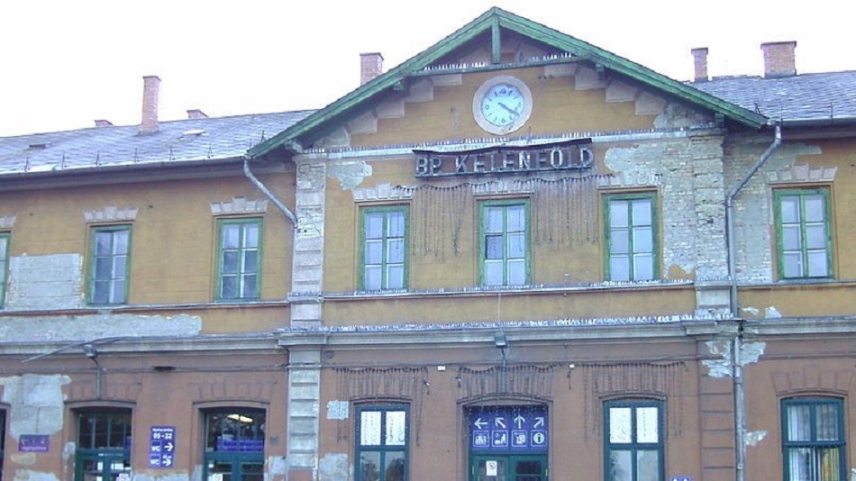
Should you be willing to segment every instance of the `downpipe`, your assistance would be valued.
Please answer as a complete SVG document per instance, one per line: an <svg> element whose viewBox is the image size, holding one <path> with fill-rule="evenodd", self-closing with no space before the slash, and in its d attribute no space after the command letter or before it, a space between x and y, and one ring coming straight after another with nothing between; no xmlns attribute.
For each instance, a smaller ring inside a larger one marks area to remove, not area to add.
<svg viewBox="0 0 856 481"><path fill-rule="evenodd" d="M298 223L297 219L293 212L270 191L251 171L249 165L249 160L246 156L243 160L243 173L250 181L257 188L278 208L292 225L293 229L297 229Z"/></svg>

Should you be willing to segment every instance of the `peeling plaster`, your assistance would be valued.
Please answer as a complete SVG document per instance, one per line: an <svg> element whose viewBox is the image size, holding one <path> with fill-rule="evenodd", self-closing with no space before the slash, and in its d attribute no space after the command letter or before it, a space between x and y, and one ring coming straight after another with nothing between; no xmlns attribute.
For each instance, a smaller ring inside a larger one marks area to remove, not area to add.
<svg viewBox="0 0 856 481"><path fill-rule="evenodd" d="M57 477L54 473L34 471L34 470L19 469L15 471L14 481L59 481Z"/></svg>
<svg viewBox="0 0 856 481"><path fill-rule="evenodd" d="M60 431L63 427L64 397L62 391L62 386L70 383L70 377L62 375L44 375L27 374L20 376L0 378L0 386L4 386L2 401L10 406L10 414L9 431L17 441L21 434L37 434L52 435Z"/></svg>
<svg viewBox="0 0 856 481"><path fill-rule="evenodd" d="M284 456L269 456L266 461L266 464L264 481L278 481L286 478L288 467L287 461Z"/></svg>
<svg viewBox="0 0 856 481"><path fill-rule="evenodd" d="M24 466L33 466L36 462L36 454L31 452L26 453L14 453L10 455L10 461L13 463Z"/></svg>
<svg viewBox="0 0 856 481"><path fill-rule="evenodd" d="M659 144L644 144L626 148L611 148L607 150L604 160L606 167L615 172L628 173L636 173L649 174L651 170L645 161L649 159L659 159L665 157L665 149L663 145Z"/></svg>
<svg viewBox="0 0 856 481"><path fill-rule="evenodd" d="M133 474L133 481L190 481L190 477L187 471L181 470L176 470L168 472L152 471L138 471Z"/></svg>
<svg viewBox="0 0 856 481"><path fill-rule="evenodd" d="M765 318L781 318L782 314L773 306L771 306L766 308L765 313Z"/></svg>
<svg viewBox="0 0 856 481"><path fill-rule="evenodd" d="M0 325L0 338L6 342L27 341L35 342L44 341L82 341L107 337L138 336L136 337L156 336L198 335L202 328L202 317L183 314L172 316L151 316L113 313L73 316L57 316L33 318L29 317L6 317Z"/></svg>
<svg viewBox="0 0 856 481"><path fill-rule="evenodd" d="M189 481L202 481L203 467L201 464L196 464L198 465L195 465L191 474L191 480Z"/></svg>
<svg viewBox="0 0 856 481"><path fill-rule="evenodd" d="M76 443L72 442L68 442L63 446L62 457L63 461L67 461L75 455L76 451Z"/></svg>
<svg viewBox="0 0 856 481"><path fill-rule="evenodd" d="M372 175L372 167L364 161L359 160L357 161L343 161L330 164L328 168L328 176L335 178L339 181L340 187L344 190L351 190L360 185L365 178Z"/></svg>
<svg viewBox="0 0 856 481"><path fill-rule="evenodd" d="M688 127L709 127L713 125L713 119L707 114L697 110L689 108L683 105L675 103L669 103L665 108L663 112L654 119L654 125L657 129Z"/></svg>
<svg viewBox="0 0 856 481"><path fill-rule="evenodd" d="M83 258L79 253L32 256L26 255L11 257L9 267L9 283L6 302L6 308L10 310L55 309L71 309L84 307L82 272Z"/></svg>
<svg viewBox="0 0 856 481"><path fill-rule="evenodd" d="M330 453L321 458L319 464L318 477L319 481L348 481L350 472L348 455L343 453Z"/></svg>
<svg viewBox="0 0 856 481"><path fill-rule="evenodd" d="M709 340L706 344L711 355L719 356L719 359L709 360L704 360L703 364L707 367L709 371L708 375L715 378L723 378L732 376L733 365L732 358L732 343L730 339ZM740 366L744 366L758 362L759 358L764 354L766 347L766 343L762 342L749 342L741 344Z"/></svg>
<svg viewBox="0 0 856 481"><path fill-rule="evenodd" d="M749 431L745 433L744 440L745 446L755 446L759 443L764 440L767 434L767 431Z"/></svg>

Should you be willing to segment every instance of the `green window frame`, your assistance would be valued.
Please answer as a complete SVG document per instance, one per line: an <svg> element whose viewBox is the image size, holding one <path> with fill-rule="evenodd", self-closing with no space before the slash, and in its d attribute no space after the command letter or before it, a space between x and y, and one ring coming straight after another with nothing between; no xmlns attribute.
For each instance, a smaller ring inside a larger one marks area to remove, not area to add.
<svg viewBox="0 0 856 481"><path fill-rule="evenodd" d="M800 397L781 400L783 469L785 481L844 481L848 479L846 468L846 441L844 419L844 408L842 399L827 397Z"/></svg>
<svg viewBox="0 0 856 481"><path fill-rule="evenodd" d="M633 399L608 401L604 403L604 444L605 448L604 463L604 480L609 481L664 481L664 435L663 402L658 400Z"/></svg>
<svg viewBox="0 0 856 481"><path fill-rule="evenodd" d="M264 459L266 416L266 410L257 408L229 407L203 410L205 428L203 480L210 481L228 479L244 481L261 481L264 476Z"/></svg>
<svg viewBox="0 0 856 481"><path fill-rule="evenodd" d="M659 277L657 234L657 209L655 193L637 193L635 194L612 194L605 197L604 206L606 233L606 252L605 267L608 281L638 281L653 280Z"/></svg>
<svg viewBox="0 0 856 481"><path fill-rule="evenodd" d="M216 288L216 299L222 301L237 301L254 300L260 298L262 239L262 220L258 218L243 218L239 219L218 219L217 283Z"/></svg>
<svg viewBox="0 0 856 481"><path fill-rule="evenodd" d="M479 204L480 213L479 232L479 280L481 286L500 286L527 285L530 281L529 200L508 200L506 201L484 201Z"/></svg>
<svg viewBox="0 0 856 481"><path fill-rule="evenodd" d="M0 233L0 308L5 308L8 277L9 267L9 261L10 239L11 237L9 233Z"/></svg>
<svg viewBox="0 0 856 481"><path fill-rule="evenodd" d="M95 479L116 479L119 474L125 473L130 476L131 470L130 456L131 452L131 432L132 414L130 409L108 409L86 410L77 413L78 425L75 470L75 481L85 481Z"/></svg>
<svg viewBox="0 0 856 481"><path fill-rule="evenodd" d="M113 305L126 303L128 298L131 243L131 226L127 225L101 226L91 228L91 261L89 267L89 303L96 305Z"/></svg>
<svg viewBox="0 0 856 481"><path fill-rule="evenodd" d="M833 277L832 254L832 238L830 224L831 214L829 200L829 188L812 188L810 189L784 189L775 191L775 209L777 234L778 268L779 278L786 279L828 278Z"/></svg>
<svg viewBox="0 0 856 481"><path fill-rule="evenodd" d="M409 474L409 407L405 404L378 404L376 405L358 405L356 409L356 459L358 464L355 468L355 481L407 481Z"/></svg>
<svg viewBox="0 0 856 481"><path fill-rule="evenodd" d="M360 283L360 290L371 291L404 289L408 287L409 206L395 205L397 206L365 207L361 209Z"/></svg>

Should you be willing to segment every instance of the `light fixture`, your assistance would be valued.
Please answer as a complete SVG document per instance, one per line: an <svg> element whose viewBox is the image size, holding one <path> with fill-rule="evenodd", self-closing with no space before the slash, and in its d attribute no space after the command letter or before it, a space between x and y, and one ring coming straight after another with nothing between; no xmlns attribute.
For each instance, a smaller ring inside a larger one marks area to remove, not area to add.
<svg viewBox="0 0 856 481"><path fill-rule="evenodd" d="M87 358L92 359L94 360L97 356L97 351L93 345L87 343L82 346L83 350L84 353Z"/></svg>
<svg viewBox="0 0 856 481"><path fill-rule="evenodd" d="M495 334L494 338L495 346L500 349L505 349L507 346L507 339L504 333L505 332L500 331Z"/></svg>

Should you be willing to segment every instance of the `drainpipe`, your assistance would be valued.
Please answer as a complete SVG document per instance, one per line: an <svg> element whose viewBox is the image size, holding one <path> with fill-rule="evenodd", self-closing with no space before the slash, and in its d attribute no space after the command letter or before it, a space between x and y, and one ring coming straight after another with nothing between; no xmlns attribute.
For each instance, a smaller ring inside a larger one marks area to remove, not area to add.
<svg viewBox="0 0 856 481"><path fill-rule="evenodd" d="M734 338L732 348L732 360L735 419L736 481L745 481L745 401L742 362L741 358L743 329L742 322L739 318L738 287L736 273L736 253L734 233L733 204L736 197L749 181L766 162L781 144L782 137L780 124L775 124L774 140L741 180L726 196L726 233L728 264L728 270L730 285L730 305L731 315L738 323L738 331Z"/></svg>
<svg viewBox="0 0 856 481"><path fill-rule="evenodd" d="M243 171L245 176L282 212L292 225L295 230L297 228L298 222L296 217L293 212L289 209L257 178L254 175L251 171L249 165L249 160L246 156L243 161Z"/></svg>

